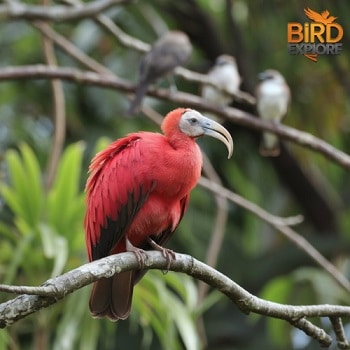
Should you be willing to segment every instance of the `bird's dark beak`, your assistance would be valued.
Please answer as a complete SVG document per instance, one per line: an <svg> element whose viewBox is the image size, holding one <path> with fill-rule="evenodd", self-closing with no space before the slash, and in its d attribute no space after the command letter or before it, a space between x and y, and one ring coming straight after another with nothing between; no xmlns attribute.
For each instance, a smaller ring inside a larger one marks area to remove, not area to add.
<svg viewBox="0 0 350 350"><path fill-rule="evenodd" d="M257 77L259 81L263 81L269 79L271 79L271 74L268 72L264 71L260 73L257 76Z"/></svg>
<svg viewBox="0 0 350 350"><path fill-rule="evenodd" d="M204 131L204 135L210 136L215 138L219 140L224 143L228 150L228 158L232 158L231 157L233 153L234 146L232 138L230 134L223 126L216 122L208 118L204 117L202 117L200 121L200 123Z"/></svg>

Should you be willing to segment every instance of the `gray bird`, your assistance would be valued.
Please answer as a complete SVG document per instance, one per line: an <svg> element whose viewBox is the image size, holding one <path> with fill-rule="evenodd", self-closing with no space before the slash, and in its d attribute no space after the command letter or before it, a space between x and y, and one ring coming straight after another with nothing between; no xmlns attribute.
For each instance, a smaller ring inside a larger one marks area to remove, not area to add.
<svg viewBox="0 0 350 350"><path fill-rule="evenodd" d="M256 90L257 106L257 110L259 115L263 120L267 120L276 123L280 123L285 116L286 115L290 99L290 90L283 76L276 70L268 69L258 75L259 80L261 81L258 85ZM278 156L280 152L278 138L275 134L268 132L264 132L262 136L262 141L260 147L260 153L264 156Z"/></svg>
<svg viewBox="0 0 350 350"><path fill-rule="evenodd" d="M226 106L233 102L235 93L236 95L239 90L239 87L241 83L241 78L239 74L237 64L235 58L232 56L224 54L217 57L214 65L207 74L209 79L219 88L217 88L211 85L203 85L201 93L202 97L207 100L216 104ZM223 89L229 92L228 94L221 90Z"/></svg>
<svg viewBox="0 0 350 350"><path fill-rule="evenodd" d="M189 59L192 52L192 45L187 35L180 31L170 31L157 40L149 52L142 58L139 69L139 80L134 99L131 103L128 112L129 115L135 113L139 110L143 98L150 84L151 84L161 77L173 71L176 67L184 64Z"/></svg>

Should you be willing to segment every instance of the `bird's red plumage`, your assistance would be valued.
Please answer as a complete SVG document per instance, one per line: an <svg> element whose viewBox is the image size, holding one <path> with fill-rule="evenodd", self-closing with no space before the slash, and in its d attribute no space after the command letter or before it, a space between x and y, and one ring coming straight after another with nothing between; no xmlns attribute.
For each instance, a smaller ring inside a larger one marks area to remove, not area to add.
<svg viewBox="0 0 350 350"><path fill-rule="evenodd" d="M144 248L147 237L152 237L158 244L165 244L178 225L187 207L190 191L196 184L200 176L202 163L201 153L194 139L181 132L178 125L181 116L186 109L178 109L169 113L162 125L163 135L157 133L141 132L131 134L114 142L108 147L94 157L90 166L90 175L86 185L87 197L87 210L85 219L86 241L89 259L95 260L111 254L126 251L126 238L136 247ZM106 315L113 319L126 318L129 312L132 290L132 286L122 292L104 290L110 286L105 280L96 282L90 302L90 308L94 316L102 316ZM129 295L129 301L125 302L123 312L118 313L118 306L114 307L125 295ZM132 284L137 276L131 273L123 276L124 280L130 280ZM105 298L103 302L96 299ZM120 290L120 284L115 284ZM101 296L104 292L108 296ZM114 278L118 279L118 273Z"/></svg>

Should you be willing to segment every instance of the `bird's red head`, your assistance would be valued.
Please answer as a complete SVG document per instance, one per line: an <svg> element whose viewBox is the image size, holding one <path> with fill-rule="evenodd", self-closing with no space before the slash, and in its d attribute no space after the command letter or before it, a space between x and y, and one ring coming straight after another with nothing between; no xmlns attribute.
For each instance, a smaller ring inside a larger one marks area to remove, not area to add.
<svg viewBox="0 0 350 350"><path fill-rule="evenodd" d="M165 117L162 123L161 128L163 132L166 136L171 135L174 131L178 131L179 130L179 126L180 120L183 114L189 108L178 108L169 112Z"/></svg>
<svg viewBox="0 0 350 350"><path fill-rule="evenodd" d="M173 146L175 148L182 143L184 146L184 143L192 142L199 137L206 135L216 138L223 142L229 150L229 158L232 154L233 148L233 143L232 138L228 131L221 125L214 121L204 116L197 111L189 108L177 108L167 114L163 121L161 128L165 136Z"/></svg>

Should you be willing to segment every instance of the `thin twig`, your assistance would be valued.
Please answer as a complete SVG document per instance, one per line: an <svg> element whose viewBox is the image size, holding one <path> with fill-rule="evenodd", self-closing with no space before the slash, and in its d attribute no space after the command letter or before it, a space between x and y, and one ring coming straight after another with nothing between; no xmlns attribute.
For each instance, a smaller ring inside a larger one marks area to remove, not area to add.
<svg viewBox="0 0 350 350"><path fill-rule="evenodd" d="M52 144L47 167L45 189L49 190L53 184L56 174L58 165L63 149L65 138L66 119L65 108L65 99L62 82L58 79L51 80L51 85L53 97L53 107L54 131ZM57 62L53 44L51 40L44 36L43 38L44 54L46 61L49 66L57 66ZM49 24L37 20L34 24L39 30L44 31L50 30ZM44 5L47 5L44 0Z"/></svg>
<svg viewBox="0 0 350 350"><path fill-rule="evenodd" d="M156 124L160 126L163 120L163 116L161 115L156 111L152 108L146 105L141 106L141 108L142 113L145 115L145 116Z"/></svg>
<svg viewBox="0 0 350 350"><path fill-rule="evenodd" d="M34 25L43 35L54 43L70 56L89 69L103 75L113 75L115 74L103 65L98 62L87 55L82 51L75 45L70 41L63 36L58 33L50 27L41 25L37 21Z"/></svg>
<svg viewBox="0 0 350 350"><path fill-rule="evenodd" d="M208 247L205 263L214 268L217 266L218 257L221 249L225 233L228 215L228 205L227 200L219 194L215 195L216 207L216 213L215 222ZM206 175L212 181L221 184L221 180L215 170L206 154L203 151L203 170ZM198 285L198 293L197 304L201 306L209 289L209 285L199 280ZM203 346L207 346L207 339L203 316L197 319L197 325L198 331L202 340Z"/></svg>
<svg viewBox="0 0 350 350"><path fill-rule="evenodd" d="M293 325L295 327L303 331L308 335L316 340L320 343L321 347L328 347L330 346L332 342L332 338L322 329L316 326L306 319L307 318L302 317L302 318L293 319L289 320L289 323Z"/></svg>
<svg viewBox="0 0 350 350"><path fill-rule="evenodd" d="M233 93L224 87L218 86L216 82L211 80L206 74L202 74L187 69L183 67L177 67L174 71L176 75L181 77L186 80L196 83L200 85L209 85L214 87L225 94L234 97L235 101L244 102L250 105L256 105L256 98L248 93L243 91L239 91L235 93Z"/></svg>
<svg viewBox="0 0 350 350"><path fill-rule="evenodd" d="M152 46L136 38L131 36L122 30L108 17L105 15L101 14L93 17L95 22L114 36L120 43L126 47L139 51L143 53L149 51ZM83 6L83 2L78 0L62 0L63 3L73 6L77 8Z"/></svg>
<svg viewBox="0 0 350 350"><path fill-rule="evenodd" d="M330 320L332 324L334 332L335 332L337 343L338 348L342 350L346 350L350 349L350 345L346 337L345 332L342 321L340 317L330 317Z"/></svg>
<svg viewBox="0 0 350 350"><path fill-rule="evenodd" d="M216 192L215 196L216 204L216 215L214 229L209 243L205 263L215 268L217 264L218 257L220 252L224 237L228 215L228 206L227 199ZM222 185L221 180L205 153L203 153L203 170L206 175L209 179L211 181ZM206 283L199 283L198 288L198 303L200 304L204 299L209 287Z"/></svg>
<svg viewBox="0 0 350 350"><path fill-rule="evenodd" d="M284 218L277 217L267 212L253 203L225 188L216 183L202 177L199 182L200 185L215 193L220 194L224 197L249 211L261 219L274 227L315 261L320 266L343 288L350 293L350 283L340 271L330 262L302 236L290 227L288 227L292 224L298 223L299 216L284 219Z"/></svg>
<svg viewBox="0 0 350 350"><path fill-rule="evenodd" d="M288 226L300 224L303 220L303 215L298 215L294 216L285 218L273 215L265 210L254 203L235 193L231 191L219 184L208 179L204 177L201 177L198 184L216 194L226 198L236 204L252 213L261 219L275 226Z"/></svg>
<svg viewBox="0 0 350 350"><path fill-rule="evenodd" d="M278 225L274 226L286 237L309 256L333 278L340 286L350 293L350 281L338 270L336 266L329 261L315 248L301 235L291 228L287 226Z"/></svg>

